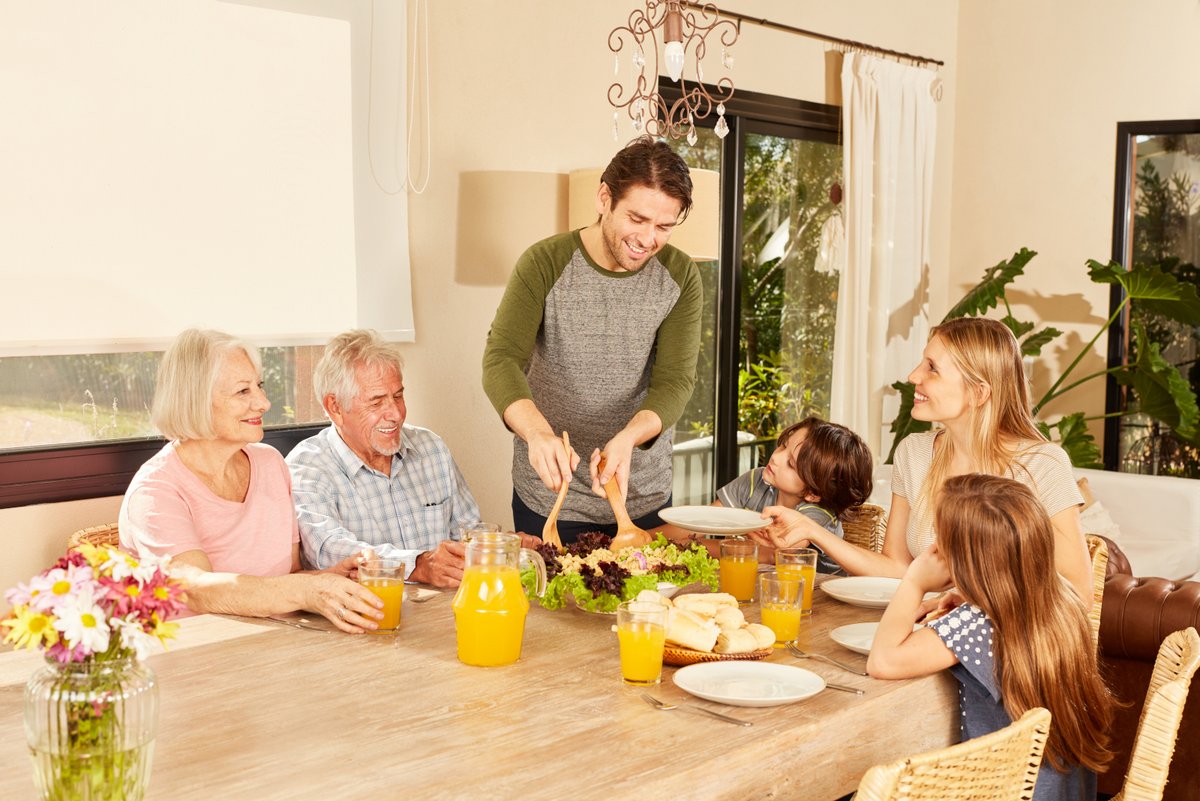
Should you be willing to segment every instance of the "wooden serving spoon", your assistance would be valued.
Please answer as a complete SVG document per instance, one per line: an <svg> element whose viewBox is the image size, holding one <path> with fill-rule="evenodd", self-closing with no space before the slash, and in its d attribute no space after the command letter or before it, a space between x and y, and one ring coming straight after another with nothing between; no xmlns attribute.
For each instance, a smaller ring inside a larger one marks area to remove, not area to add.
<svg viewBox="0 0 1200 801"><path fill-rule="evenodd" d="M562 541L558 532L556 522L568 489L569 481L564 479L561 484L560 489L555 502L543 528L542 537L543 542L554 546L559 553L563 551ZM563 443L569 458L570 449L568 432L563 431Z"/></svg>
<svg viewBox="0 0 1200 801"><path fill-rule="evenodd" d="M607 497L614 513L617 525L617 532L609 547L614 552L626 547L639 547L649 544L652 540L650 534L633 523L627 512L625 504L620 494L615 474L604 486ZM605 465L605 460L602 456L597 469L599 474L603 472Z"/></svg>

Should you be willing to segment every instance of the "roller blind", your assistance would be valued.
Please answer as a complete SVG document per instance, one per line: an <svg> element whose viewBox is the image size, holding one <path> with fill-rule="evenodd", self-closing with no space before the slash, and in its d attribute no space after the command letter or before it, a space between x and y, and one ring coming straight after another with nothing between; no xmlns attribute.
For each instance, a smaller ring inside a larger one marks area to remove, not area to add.
<svg viewBox="0 0 1200 801"><path fill-rule="evenodd" d="M371 325L398 339L412 339L405 198L362 203L369 225L388 229L382 246L356 219L354 81L366 84L367 56L358 55L359 75L352 72L352 20L214 0L108 0L98 3L10 0L0 4L0 103L4 119L0 141L0 274L4 283L0 356L155 349L191 324L223 329L265 344L305 344L357 325ZM376 263L367 264L357 251L366 240Z"/></svg>

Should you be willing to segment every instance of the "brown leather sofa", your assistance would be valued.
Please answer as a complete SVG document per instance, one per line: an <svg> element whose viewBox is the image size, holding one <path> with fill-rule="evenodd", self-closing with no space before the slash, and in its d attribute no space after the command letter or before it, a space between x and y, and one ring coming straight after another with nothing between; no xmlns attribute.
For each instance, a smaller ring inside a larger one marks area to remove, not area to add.
<svg viewBox="0 0 1200 801"><path fill-rule="evenodd" d="M1200 630L1200 582L1134 577L1125 556L1116 545L1108 541L1110 555L1101 616L1100 643L1101 669L1108 684L1119 700L1127 705L1117 710L1113 731L1113 747L1117 754L1106 773L1100 775L1098 785L1101 794L1114 794L1121 789L1151 673L1160 643L1168 634L1191 626ZM1164 801L1200 801L1200 682L1199 678L1192 686L1177 739L1168 782L1163 797Z"/></svg>

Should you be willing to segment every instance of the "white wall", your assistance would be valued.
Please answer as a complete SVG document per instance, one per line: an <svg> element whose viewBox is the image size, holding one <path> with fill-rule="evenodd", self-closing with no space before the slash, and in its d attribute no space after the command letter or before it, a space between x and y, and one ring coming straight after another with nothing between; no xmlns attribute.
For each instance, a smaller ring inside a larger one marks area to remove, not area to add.
<svg viewBox="0 0 1200 801"><path fill-rule="evenodd" d="M587 3L558 0L435 0L429 2L431 97L431 180L425 194L409 196L413 299L416 342L405 345L409 422L433 428L447 439L488 519L509 524L511 439L480 388L480 365L486 333L503 290L501 286L472 286L455 283L458 173L468 170L568 171L579 167L602 166L632 134L627 128L614 143L606 91L612 80L613 57L606 44L608 31L625 22L635 1ZM946 60L940 73L946 90L940 107L933 242L933 308L944 307L945 266L950 252L950 189L954 167L958 6L954 0L848 0L836 4L805 0L760 0L738 10L797 26ZM738 88L820 102L825 101L823 43L745 24L735 52L734 79ZM115 520L119 498L0 511L0 525L17 544L0 568L0 587L8 587L46 565L74 528ZM356 194L359 262L383 266L395 244L385 222L389 201L362 193L366 138L362 84L355 83ZM350 19L356 60L368 46L366 5L314 0L263 0L245 3L286 12L325 13ZM376 163L386 177L393 165L387 153L375 150ZM388 24L381 13L377 26Z"/></svg>
<svg viewBox="0 0 1200 801"><path fill-rule="evenodd" d="M954 298L977 281L983 270L1025 245L1039 253L1018 282L1020 304L1013 308L1019 318L1042 320L1069 333L1047 351L1049 366L1039 364L1034 375L1035 393L1044 392L1109 315L1109 289L1090 283L1084 262L1090 258L1107 263L1111 255L1117 122L1200 118L1200 82L1196 81L1195 43L1200 36L1200 5L1193 0L1165 0L1151 4L1114 0L1008 0L1004 3L962 2L959 23L958 97L953 185L954 212L950 273ZM1098 380L1065 397L1046 411L1104 413L1104 383ZM1072 376L1077 378L1104 368L1106 342L1102 339L1094 353Z"/></svg>

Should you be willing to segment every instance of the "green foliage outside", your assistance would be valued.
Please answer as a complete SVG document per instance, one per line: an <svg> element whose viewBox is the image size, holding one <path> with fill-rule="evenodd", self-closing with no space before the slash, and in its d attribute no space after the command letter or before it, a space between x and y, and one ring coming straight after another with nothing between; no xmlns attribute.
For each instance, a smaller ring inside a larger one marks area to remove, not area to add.
<svg viewBox="0 0 1200 801"><path fill-rule="evenodd" d="M1034 415L1053 400L1082 385L1110 375L1133 391L1130 409L1117 415L1140 412L1170 429L1176 437L1191 444L1200 444L1200 410L1197 406L1197 395L1177 366L1162 358L1160 344L1149 339L1145 324L1135 320L1134 327L1137 359L1128 365L1113 367L1071 380L1075 369L1131 302L1147 312L1191 326L1200 325L1200 301L1194 283L1185 283L1156 266L1136 264L1128 271L1116 263L1088 262L1088 275L1093 282L1121 286L1126 297L1052 385L1033 405ZM1002 320L1019 340L1025 356L1039 357L1044 347L1063 333L1050 327L1036 331L1035 324L1015 319L1006 297L1006 288L1021 275L1036 253L1023 248L1010 258L986 270L980 282L951 309L942 322L959 317L982 315L1002 304L1006 313ZM1102 467L1099 450L1085 423L1108 415L1086 417L1082 411L1065 415L1054 423L1039 421L1038 426L1048 438L1061 444L1077 467ZM896 436L887 460L890 464L897 445L908 434L929 429L931 424L911 419L913 386L905 381L891 385L901 393L901 408L891 427Z"/></svg>

